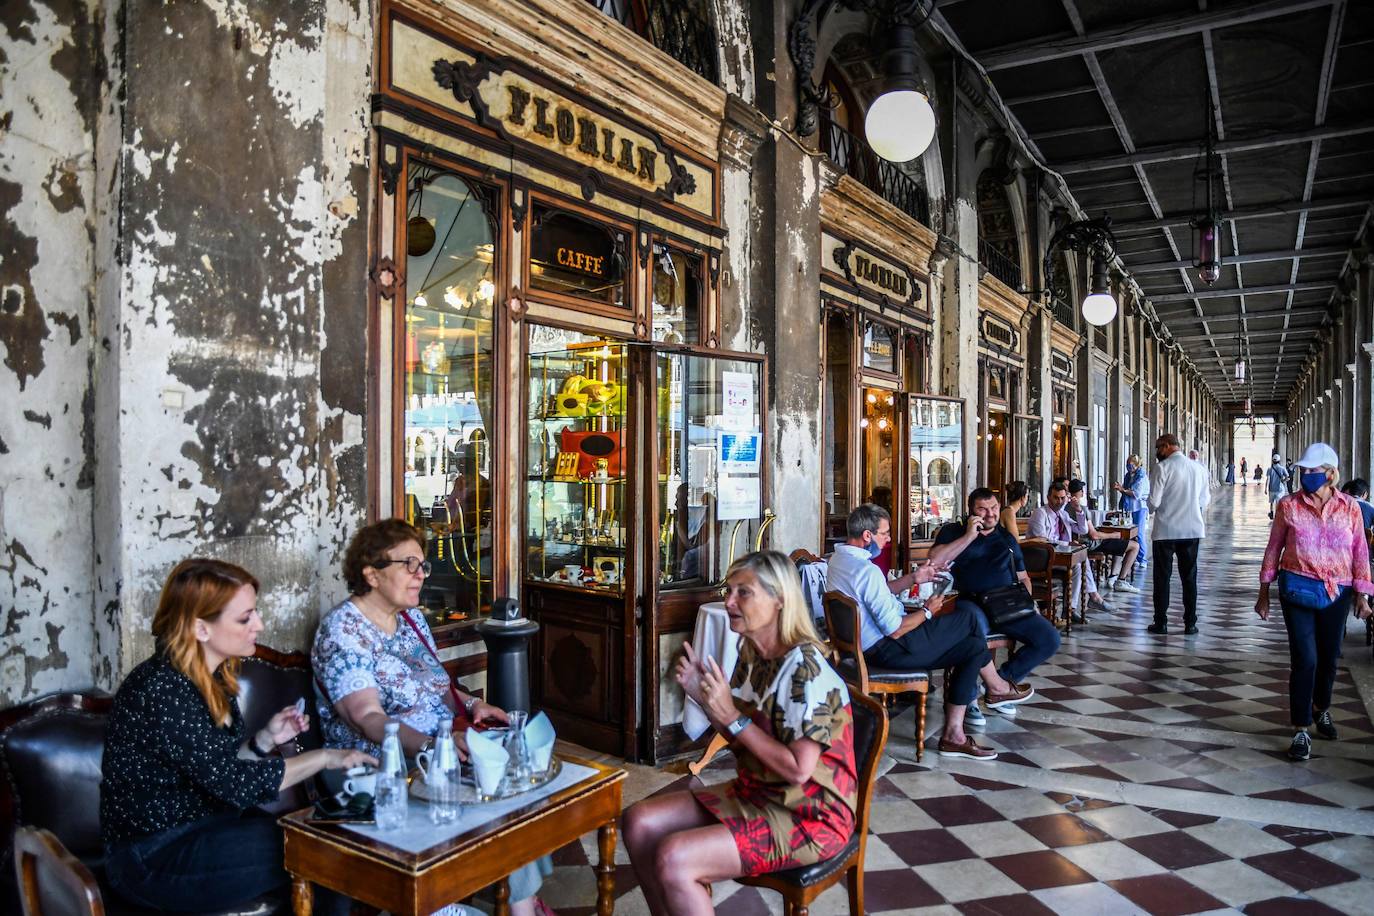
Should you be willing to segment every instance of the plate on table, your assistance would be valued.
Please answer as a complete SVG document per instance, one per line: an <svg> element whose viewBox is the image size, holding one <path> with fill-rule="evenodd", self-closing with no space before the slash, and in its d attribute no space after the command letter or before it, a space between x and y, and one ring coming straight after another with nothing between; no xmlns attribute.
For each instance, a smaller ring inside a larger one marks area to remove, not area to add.
<svg viewBox="0 0 1374 916"><path fill-rule="evenodd" d="M512 791L498 795L487 795L479 790L475 783L471 768L465 765L461 774L459 798L460 804L478 804L506 800L542 786L557 777L561 770L561 760L555 755L552 759L548 770L536 777L532 782L516 791ZM428 801L427 789L422 773L417 769L412 771L409 786L410 796L423 801Z"/></svg>

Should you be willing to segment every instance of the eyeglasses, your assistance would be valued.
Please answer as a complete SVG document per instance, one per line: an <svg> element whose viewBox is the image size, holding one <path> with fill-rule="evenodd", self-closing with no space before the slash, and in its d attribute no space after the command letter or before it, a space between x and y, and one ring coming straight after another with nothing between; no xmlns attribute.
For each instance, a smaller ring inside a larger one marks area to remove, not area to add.
<svg viewBox="0 0 1374 916"><path fill-rule="evenodd" d="M393 564L403 564L407 573L413 575L418 571L423 571L424 576L428 577L432 570L432 564L428 561L412 556L402 559L391 559L373 563L373 568L381 569Z"/></svg>

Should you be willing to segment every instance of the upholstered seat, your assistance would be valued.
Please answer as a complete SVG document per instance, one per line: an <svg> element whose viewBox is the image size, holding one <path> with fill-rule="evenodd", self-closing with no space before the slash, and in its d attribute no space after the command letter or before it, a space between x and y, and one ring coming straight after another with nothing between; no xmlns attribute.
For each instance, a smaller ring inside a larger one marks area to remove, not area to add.
<svg viewBox="0 0 1374 916"><path fill-rule="evenodd" d="M0 911L9 912L18 892L10 857L17 832L22 832L36 882L41 885L27 900L30 915L77 912L68 905L81 895L62 897L61 890L89 882L88 894L103 904L106 916L140 916L152 912L123 902L110 890L105 879L99 816L99 790L105 733L113 698L103 694L57 694L6 711L0 726L0 846ZM244 661L239 676L239 702L248 734L259 730L275 712L303 697L313 706L309 658L300 653L284 655L260 646L256 657ZM285 889L232 907L209 906L200 916L262 916L290 911L289 890ZM267 809L274 814L298 809L308 804L308 783L285 789ZM297 738L301 750L322 746L314 714L311 729ZM50 893L48 909L42 909L44 897Z"/></svg>
<svg viewBox="0 0 1374 916"><path fill-rule="evenodd" d="M910 670L878 668L870 665L867 669L867 680L872 683L895 684L921 680L929 680L929 671L916 669ZM842 659L836 667L842 677L849 681L857 681L858 675L857 667L852 659Z"/></svg>

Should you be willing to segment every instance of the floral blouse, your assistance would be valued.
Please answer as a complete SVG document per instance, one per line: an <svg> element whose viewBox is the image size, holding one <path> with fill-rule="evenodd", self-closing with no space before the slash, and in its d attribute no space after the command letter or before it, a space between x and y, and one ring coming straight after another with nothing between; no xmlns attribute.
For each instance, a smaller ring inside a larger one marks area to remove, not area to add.
<svg viewBox="0 0 1374 916"><path fill-rule="evenodd" d="M748 875L813 863L836 853L853 834L857 804L857 776L849 689L813 643L798 645L781 658L737 664L730 683L738 709L784 745L805 737L819 743L823 750L810 779L798 787L771 771L740 745L734 747L739 775L731 784L693 789L697 799L731 831Z"/></svg>
<svg viewBox="0 0 1374 916"><path fill-rule="evenodd" d="M435 644L423 615L414 609L404 612L425 639L424 643L400 615L395 633L389 636L377 628L351 600L346 600L326 614L317 630L311 655L320 721L326 747L355 748L378 756L381 747L353 730L334 709L334 703L359 690L376 689L385 715L425 734L434 734L440 719L453 717L454 713L444 702L450 688L450 677L430 651Z"/></svg>
<svg viewBox="0 0 1374 916"><path fill-rule="evenodd" d="M1349 586L1366 595L1374 595L1374 584L1371 580L1368 546L1358 501L1338 491L1319 510L1314 499L1301 492L1283 497L1276 505L1273 523L1260 574L1260 583L1273 583L1281 569L1322 581L1326 585L1328 596L1334 599L1341 586Z"/></svg>

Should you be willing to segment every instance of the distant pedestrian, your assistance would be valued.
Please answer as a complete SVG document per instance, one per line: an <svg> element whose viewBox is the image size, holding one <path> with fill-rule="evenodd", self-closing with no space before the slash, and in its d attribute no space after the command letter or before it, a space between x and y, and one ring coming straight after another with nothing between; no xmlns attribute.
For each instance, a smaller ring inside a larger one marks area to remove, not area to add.
<svg viewBox="0 0 1374 916"><path fill-rule="evenodd" d="M1298 729L1287 752L1292 760L1309 759L1312 741L1306 729L1314 723L1318 736L1334 741L1338 736L1329 710L1338 660L1345 631L1345 620L1353 602L1358 617L1363 620L1371 615L1368 596L1373 595L1366 530L1356 499L1336 490L1338 456L1326 443L1313 443L1298 461L1301 491L1279 500L1260 574L1260 589L1254 610L1264 620L1269 619L1269 585L1278 579L1280 602L1290 643L1289 699L1291 723Z"/></svg>
<svg viewBox="0 0 1374 916"><path fill-rule="evenodd" d="M1248 469L1249 467L1247 458L1242 457L1240 464L1240 469L1241 485L1245 486L1248 480Z"/></svg>
<svg viewBox="0 0 1374 916"><path fill-rule="evenodd" d="M1267 473L1267 488L1270 506L1268 516L1270 520L1274 518L1275 505L1288 491L1289 473L1283 466L1280 455L1276 453L1272 457L1271 465Z"/></svg>
<svg viewBox="0 0 1374 916"><path fill-rule="evenodd" d="M1288 483L1287 488L1289 493L1295 492L1297 487L1297 481L1293 472L1294 462L1292 458L1288 458L1286 464L1286 469L1288 473Z"/></svg>
<svg viewBox="0 0 1374 916"><path fill-rule="evenodd" d="M1202 513L1210 501L1210 487L1205 468L1186 458L1175 434L1165 433L1155 443L1156 467L1150 478L1149 508L1153 516L1152 538L1154 561L1153 588L1154 622L1147 628L1150 633L1167 636L1171 581L1175 555L1178 560L1184 608L1184 632L1188 635L1197 634L1197 598L1196 569L1199 545L1205 531Z"/></svg>
<svg viewBox="0 0 1374 916"><path fill-rule="evenodd" d="M1235 464L1232 462L1228 462L1225 478L1225 483L1228 485L1234 485L1235 481Z"/></svg>
<svg viewBox="0 0 1374 916"><path fill-rule="evenodd" d="M1354 478L1341 487L1342 492L1354 498L1360 507L1363 525L1366 531L1374 530L1374 504L1369 501L1370 488L1368 482L1361 478Z"/></svg>
<svg viewBox="0 0 1374 916"><path fill-rule="evenodd" d="M1253 477L1256 482L1258 487L1261 483L1264 477L1264 470L1257 462L1253 469Z"/></svg>
<svg viewBox="0 0 1374 916"><path fill-rule="evenodd" d="M1135 565L1140 569L1145 569L1148 562L1148 552L1145 531L1148 514L1147 502L1149 495L1149 478L1138 455L1130 455L1127 460L1126 473L1122 483L1112 485L1120 495L1120 510L1130 514L1132 524L1137 527L1137 542L1140 548Z"/></svg>

